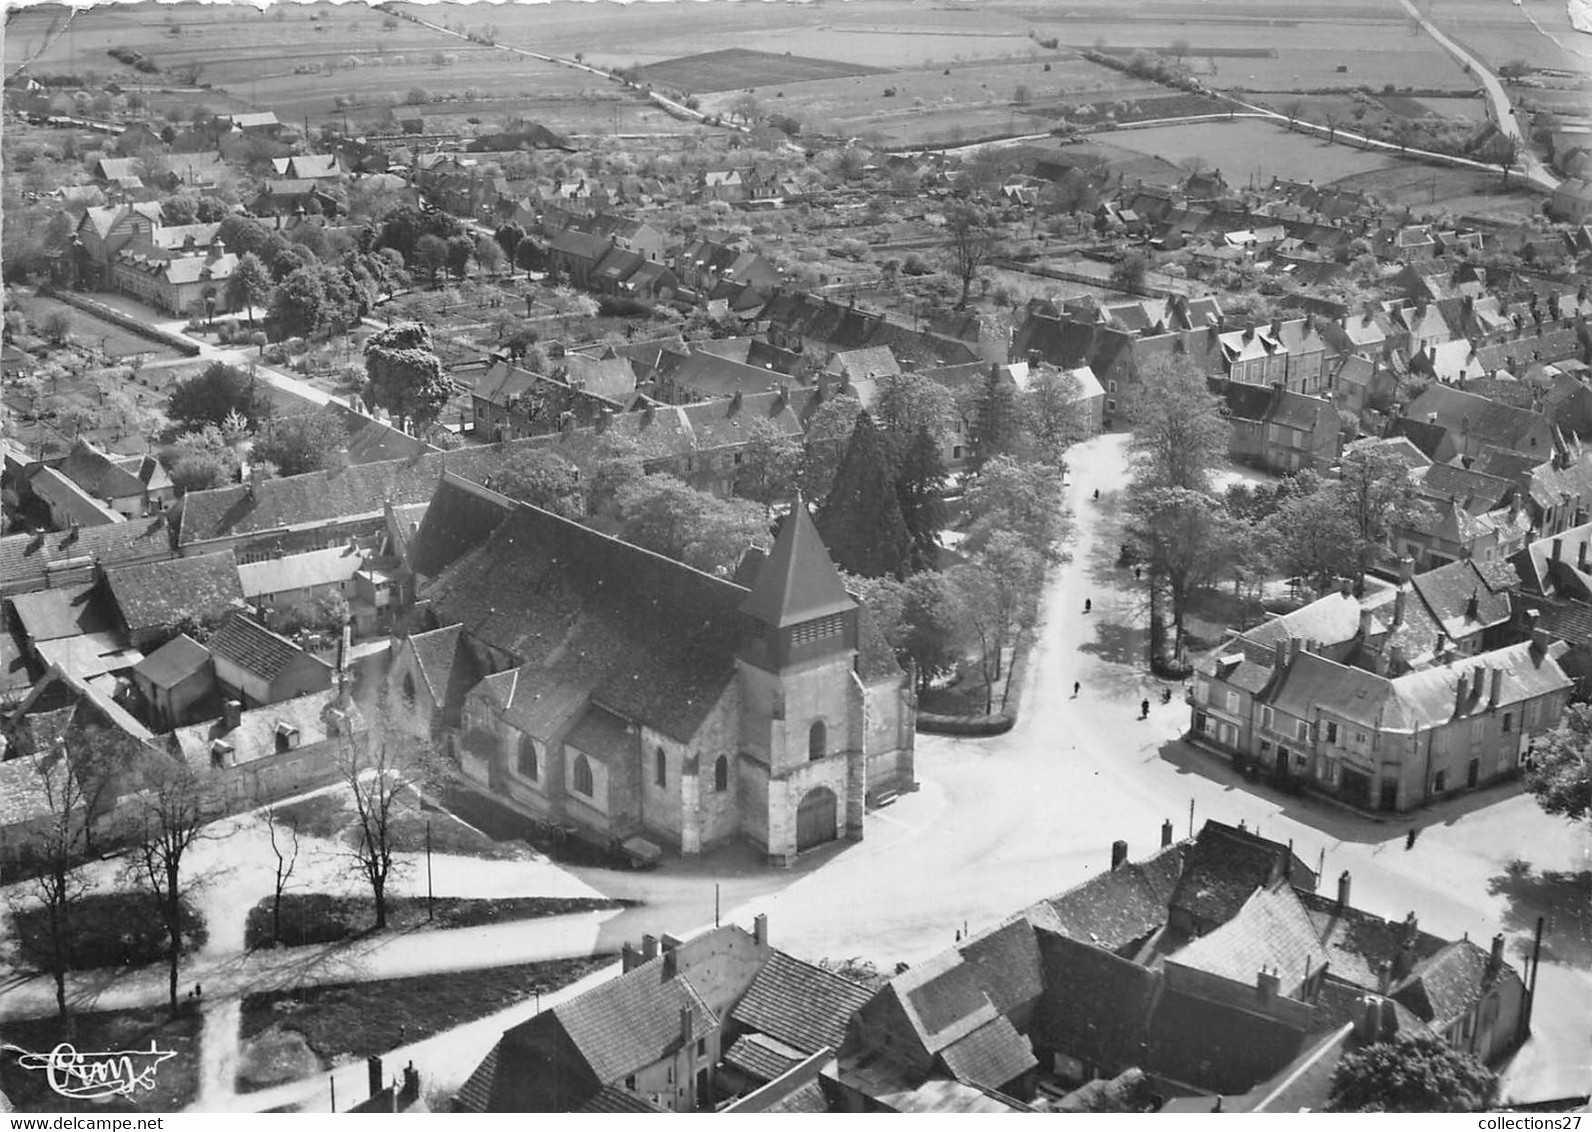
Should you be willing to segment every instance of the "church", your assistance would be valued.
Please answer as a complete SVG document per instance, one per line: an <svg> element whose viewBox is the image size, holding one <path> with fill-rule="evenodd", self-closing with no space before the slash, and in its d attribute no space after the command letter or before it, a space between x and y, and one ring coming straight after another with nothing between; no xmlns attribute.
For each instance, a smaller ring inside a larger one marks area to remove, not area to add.
<svg viewBox="0 0 1592 1132"><path fill-rule="evenodd" d="M868 803L913 788L914 704L912 683L866 610L847 592L804 506L795 508L766 555L750 551L733 579L710 575L445 472L424 519L405 547L419 615L429 629L396 641L389 679L389 720L451 747L462 771L479 789L515 810L605 839L640 837L689 855L741 838L756 846L772 864L789 865L799 853L842 837L860 839Z"/></svg>

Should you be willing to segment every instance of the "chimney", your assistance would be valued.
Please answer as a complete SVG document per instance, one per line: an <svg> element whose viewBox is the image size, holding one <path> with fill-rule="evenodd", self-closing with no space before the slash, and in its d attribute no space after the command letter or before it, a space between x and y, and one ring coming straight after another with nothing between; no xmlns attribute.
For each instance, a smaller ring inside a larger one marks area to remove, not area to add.
<svg viewBox="0 0 1592 1132"><path fill-rule="evenodd" d="M1290 657L1289 652L1289 643L1287 639L1282 639L1275 642L1275 666L1279 671L1287 669Z"/></svg>
<svg viewBox="0 0 1592 1132"><path fill-rule="evenodd" d="M1396 591L1394 605L1393 628L1397 628L1403 625L1407 589L1402 586Z"/></svg>
<svg viewBox="0 0 1592 1132"><path fill-rule="evenodd" d="M1289 651L1290 663L1298 659L1303 647L1303 639L1290 637L1289 642Z"/></svg>
<svg viewBox="0 0 1592 1132"><path fill-rule="evenodd" d="M760 913L754 917L753 932L754 943L760 947L768 947L768 926L767 915Z"/></svg>
<svg viewBox="0 0 1592 1132"><path fill-rule="evenodd" d="M1352 596L1353 584L1352 579L1345 577L1339 580L1339 596L1348 597Z"/></svg>
<svg viewBox="0 0 1592 1132"><path fill-rule="evenodd" d="M1338 878L1337 895L1337 910L1341 912L1350 907L1350 903L1352 879L1349 870L1344 870Z"/></svg>
<svg viewBox="0 0 1592 1132"><path fill-rule="evenodd" d="M1161 845L1163 848L1168 847L1173 843L1174 831L1173 822L1169 819L1163 821L1161 829Z"/></svg>
<svg viewBox="0 0 1592 1132"><path fill-rule="evenodd" d="M1578 569L1583 573L1587 571L1588 542L1582 541L1579 546L1578 551Z"/></svg>
<svg viewBox="0 0 1592 1132"><path fill-rule="evenodd" d="M1545 656L1549 642L1549 635L1546 629L1535 626L1532 630L1530 651L1534 658L1539 660Z"/></svg>
<svg viewBox="0 0 1592 1132"><path fill-rule="evenodd" d="M640 952L627 940L622 947L622 972L627 973L639 966L642 961Z"/></svg>
<svg viewBox="0 0 1592 1132"><path fill-rule="evenodd" d="M1257 996L1262 1004L1271 1004L1280 993L1280 974L1273 970L1268 970L1263 967L1256 975L1256 986Z"/></svg>
<svg viewBox="0 0 1592 1132"><path fill-rule="evenodd" d="M224 733L229 733L240 726L242 706L238 700L232 699L226 699L223 704L223 723Z"/></svg>
<svg viewBox="0 0 1592 1132"><path fill-rule="evenodd" d="M1500 932L1492 938L1490 952L1487 969L1490 974L1495 974L1503 968L1505 955L1505 937Z"/></svg>
<svg viewBox="0 0 1592 1132"><path fill-rule="evenodd" d="M1399 559L1399 577L1401 585L1408 584L1412 581L1414 574L1414 559L1408 556L1404 556Z"/></svg>
<svg viewBox="0 0 1592 1132"><path fill-rule="evenodd" d="M1117 840L1112 843L1111 852L1111 868L1114 870L1127 863L1128 855L1128 843L1124 840Z"/></svg>
<svg viewBox="0 0 1592 1132"><path fill-rule="evenodd" d="M1393 965L1390 960L1383 960L1378 966L1377 972L1378 978L1378 989L1380 993L1385 995L1391 987L1392 979L1392 969Z"/></svg>
<svg viewBox="0 0 1592 1132"><path fill-rule="evenodd" d="M1434 425L1438 424L1438 414L1435 412L1429 412L1427 415L1427 424Z"/></svg>
<svg viewBox="0 0 1592 1132"><path fill-rule="evenodd" d="M690 1006L681 1006L680 1011L680 1033L682 1048L686 1054L688 1061L694 1059L695 1054L694 1045L694 1018Z"/></svg>
<svg viewBox="0 0 1592 1132"><path fill-rule="evenodd" d="M411 1104L420 1098L420 1076L412 1061L404 1067L401 1090L398 1100L403 1105Z"/></svg>
<svg viewBox="0 0 1592 1132"><path fill-rule="evenodd" d="M1562 553L1563 540L1555 537L1552 541L1552 561L1560 561Z"/></svg>
<svg viewBox="0 0 1592 1132"><path fill-rule="evenodd" d="M1359 617L1359 636L1362 642L1366 640L1371 636L1373 628L1373 615L1371 610L1362 608Z"/></svg>
<svg viewBox="0 0 1592 1132"><path fill-rule="evenodd" d="M1490 681L1488 703L1489 709L1496 708L1500 699L1502 680L1505 670L1501 667L1490 669Z"/></svg>
<svg viewBox="0 0 1592 1132"><path fill-rule="evenodd" d="M1459 673L1456 689L1455 710L1456 715L1464 711L1469 700L1469 673Z"/></svg>
<svg viewBox="0 0 1592 1132"><path fill-rule="evenodd" d="M1381 1003L1375 996L1365 995L1359 1001L1359 1010L1356 1016L1354 1035L1357 1043L1372 1044L1378 1040L1381 1020Z"/></svg>
<svg viewBox="0 0 1592 1132"><path fill-rule="evenodd" d="M658 953L658 945L657 938L650 934L644 934L642 938L641 953L643 961L648 961L656 957Z"/></svg>

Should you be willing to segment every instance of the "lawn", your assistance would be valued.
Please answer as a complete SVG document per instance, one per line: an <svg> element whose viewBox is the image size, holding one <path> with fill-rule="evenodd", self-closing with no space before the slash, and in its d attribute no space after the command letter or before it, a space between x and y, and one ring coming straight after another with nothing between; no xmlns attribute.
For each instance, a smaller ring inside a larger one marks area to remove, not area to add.
<svg viewBox="0 0 1592 1132"><path fill-rule="evenodd" d="M36 295L17 295L16 308L37 327L42 327L47 316L56 311L64 311L71 322L70 337L77 342L99 350L112 358L120 359L132 355L146 355L148 360L179 357L177 352L153 340L54 299Z"/></svg>
<svg viewBox="0 0 1592 1132"><path fill-rule="evenodd" d="M551 993L612 962L611 956L594 956L417 977L335 985L250 995L243 1002L241 1036L244 1041L238 1081L239 1091L253 1091L303 1077L329 1065L361 1059L500 1011L537 995Z"/></svg>
<svg viewBox="0 0 1592 1132"><path fill-rule="evenodd" d="M18 1112L68 1112L79 1113L142 1112L159 1113L180 1111L193 1101L198 1090L200 1017L195 1013L185 1013L173 1020L164 1008L73 1015L64 1022L58 1018L8 1021L0 1030L5 1042L31 1052L46 1052L65 1040L79 1050L99 1052L148 1050L153 1046L177 1054L157 1065L153 1090L138 1090L134 1096L92 1100L63 1098L51 1089L43 1071L22 1066L10 1051L0 1058L0 1089Z"/></svg>
<svg viewBox="0 0 1592 1132"><path fill-rule="evenodd" d="M405 852L425 852L429 830L431 852L497 860L527 859L529 852L523 845L493 839L445 810L423 805L413 793L407 791L400 797L389 831L394 849ZM359 834L352 799L345 790L336 790L277 807L278 818L302 835L319 837L351 844Z"/></svg>
<svg viewBox="0 0 1592 1132"><path fill-rule="evenodd" d="M90 894L75 902L72 912L72 946L69 966L74 970L142 965L166 959L167 945L165 930L150 895L141 892ZM50 944L46 914L43 906L33 905L11 913L23 961L42 970L49 961ZM182 904L184 954L202 947L208 935L197 912L184 900Z"/></svg>
<svg viewBox="0 0 1592 1132"><path fill-rule="evenodd" d="M433 900L434 919L428 919L427 902L424 897L388 897L388 930L397 932L425 926L437 928L461 928L626 907L627 901L596 898L559 898L531 897L488 899L444 897ZM337 896L322 894L286 893L282 899L282 945L291 947L338 942L372 932L375 918L374 899L367 896ZM271 946L273 898L267 897L249 911L244 945L250 949Z"/></svg>
<svg viewBox="0 0 1592 1132"><path fill-rule="evenodd" d="M1344 144L1329 145L1323 140L1250 118L1194 124L1117 131L1102 135L1092 135L1092 139L1178 164L1197 157L1220 169L1229 185L1266 184L1274 177L1327 184L1357 174L1383 169L1397 162L1395 157L1352 148Z"/></svg>

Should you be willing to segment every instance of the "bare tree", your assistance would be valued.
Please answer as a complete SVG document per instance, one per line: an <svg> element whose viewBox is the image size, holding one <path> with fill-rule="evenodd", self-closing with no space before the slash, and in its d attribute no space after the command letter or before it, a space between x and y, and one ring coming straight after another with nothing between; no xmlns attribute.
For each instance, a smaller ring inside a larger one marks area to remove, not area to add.
<svg viewBox="0 0 1592 1132"><path fill-rule="evenodd" d="M1324 115L1324 122L1328 130L1328 141L1329 145L1334 143L1337 130L1342 123L1341 117L1337 112L1328 110Z"/></svg>
<svg viewBox="0 0 1592 1132"><path fill-rule="evenodd" d="M396 859L399 821L403 815L402 794L418 787L430 776L430 760L414 738L392 731L344 740L338 755L338 773L353 795L358 822L352 854L354 870L370 884L375 905L375 929L383 930L387 922L387 883L400 864Z"/></svg>
<svg viewBox="0 0 1592 1132"><path fill-rule="evenodd" d="M1286 117L1289 128L1293 127L1304 109L1303 100L1295 98L1288 101L1281 108L1282 112Z"/></svg>
<svg viewBox="0 0 1592 1132"><path fill-rule="evenodd" d="M152 753L144 761L139 804L139 841L135 848L135 871L155 899L168 936L169 1004L173 1017L179 1011L177 993L182 932L182 864L187 853L200 838L206 824L217 815L209 778L179 758Z"/></svg>
<svg viewBox="0 0 1592 1132"><path fill-rule="evenodd" d="M272 806L265 809L260 819L267 829L271 847L276 860L274 879L272 914L272 946L280 944L280 916L283 893L294 871L299 851L299 840L296 827L281 820L276 808ZM290 838L285 848L278 829L285 829Z"/></svg>

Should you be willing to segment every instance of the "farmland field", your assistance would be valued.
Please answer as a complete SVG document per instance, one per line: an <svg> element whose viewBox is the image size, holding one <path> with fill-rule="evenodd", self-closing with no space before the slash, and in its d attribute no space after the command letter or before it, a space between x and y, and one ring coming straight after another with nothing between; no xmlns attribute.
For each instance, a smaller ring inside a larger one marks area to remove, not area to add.
<svg viewBox="0 0 1592 1132"><path fill-rule="evenodd" d="M710 92L878 73L879 69L793 55L789 52L779 54L743 49L730 49L675 59L648 66L643 72L644 79L659 86L694 92Z"/></svg>
<svg viewBox="0 0 1592 1132"><path fill-rule="evenodd" d="M1540 212L1541 197L1516 183L1507 187L1497 173L1456 169L1435 170L1431 167L1405 162L1400 162L1381 170L1345 177L1338 182L1341 186L1366 192L1386 206L1412 208L1418 213L1445 212L1450 214L1493 218L1506 223L1521 222Z"/></svg>
<svg viewBox="0 0 1592 1132"><path fill-rule="evenodd" d="M1328 145L1325 141L1250 118L1188 125L1124 130L1093 136L1094 140L1177 163L1200 157L1222 171L1229 184L1268 183L1274 177L1327 183L1356 174L1382 169L1394 163L1395 158L1342 145Z"/></svg>

